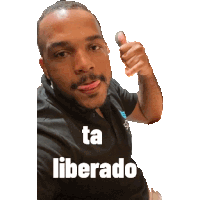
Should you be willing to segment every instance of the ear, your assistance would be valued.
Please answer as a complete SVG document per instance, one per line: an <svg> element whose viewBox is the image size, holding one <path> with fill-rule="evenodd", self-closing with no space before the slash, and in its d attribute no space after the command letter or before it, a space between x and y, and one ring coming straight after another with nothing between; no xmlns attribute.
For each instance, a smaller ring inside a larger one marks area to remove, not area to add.
<svg viewBox="0 0 200 200"><path fill-rule="evenodd" d="M44 73L49 80L50 80L50 78L47 71L43 58L42 57L39 59L39 63L41 67L42 68Z"/></svg>

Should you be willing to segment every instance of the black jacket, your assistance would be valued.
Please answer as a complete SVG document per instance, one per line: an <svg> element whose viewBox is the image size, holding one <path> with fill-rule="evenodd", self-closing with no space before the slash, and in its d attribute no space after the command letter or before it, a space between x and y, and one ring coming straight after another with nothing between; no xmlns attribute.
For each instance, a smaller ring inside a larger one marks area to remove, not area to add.
<svg viewBox="0 0 200 200"><path fill-rule="evenodd" d="M126 116L130 115L134 109L137 102L137 94L131 94L122 88L117 81L112 78L105 104L100 109L105 118L100 117L94 110L86 109L80 106L75 102L64 97L52 88L49 80L43 74L42 81L42 86L38 87L37 102L37 115L38 123L37 127L38 163L37 169L38 173L38 200L65 199L115 199L119 200L134 199L148 199L147 185L141 170L137 167L137 176L134 178L127 178L125 175L124 178L101 178L99 174L100 168L96 170L96 178L82 178L78 176L75 178L53 178L53 158L71 158L71 162L78 164L85 163L89 164L93 163L109 163L111 166L118 161L119 158L124 158L124 165L131 162L136 163L131 159L132 149L132 139ZM83 126L87 126L91 130L98 129L102 131L102 145L95 145L91 144L87 145L83 143L83 134L82 132Z"/></svg>

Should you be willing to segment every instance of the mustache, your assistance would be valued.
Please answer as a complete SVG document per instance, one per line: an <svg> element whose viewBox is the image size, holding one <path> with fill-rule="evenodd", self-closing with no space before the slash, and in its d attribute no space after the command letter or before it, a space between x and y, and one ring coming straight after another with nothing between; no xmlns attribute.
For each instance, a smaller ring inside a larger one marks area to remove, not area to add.
<svg viewBox="0 0 200 200"><path fill-rule="evenodd" d="M91 74L82 76L80 79L81 80L77 83L72 83L71 88L73 90L77 89L79 86L87 82L88 78L89 79L92 81L101 80L99 81L104 81L106 84L106 78L103 74L99 75L96 75L92 73Z"/></svg>

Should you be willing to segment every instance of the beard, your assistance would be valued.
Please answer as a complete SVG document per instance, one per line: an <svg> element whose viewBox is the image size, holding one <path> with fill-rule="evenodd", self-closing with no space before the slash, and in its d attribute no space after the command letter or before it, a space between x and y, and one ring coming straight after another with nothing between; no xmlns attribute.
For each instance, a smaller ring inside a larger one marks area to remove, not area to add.
<svg viewBox="0 0 200 200"><path fill-rule="evenodd" d="M111 76L107 79L103 74L99 75L95 75L92 73L90 73L90 74L82 76L78 82L76 83L72 82L70 88L70 89L72 92L76 90L79 86L85 83L89 80L94 81L100 80L101 82L105 83L106 87L106 94L104 100L99 104L90 108L89 108L85 106L81 102L77 101L75 97L74 96L67 93L60 89L52 79L53 78L49 78L51 79L51 83L56 94L59 96L60 94L68 100L72 102L72 103L85 109L89 111L91 111L101 107L105 104L107 97L108 91L110 84ZM97 95L99 94L90 94L89 96L88 94L88 99L92 100L93 99L97 98Z"/></svg>

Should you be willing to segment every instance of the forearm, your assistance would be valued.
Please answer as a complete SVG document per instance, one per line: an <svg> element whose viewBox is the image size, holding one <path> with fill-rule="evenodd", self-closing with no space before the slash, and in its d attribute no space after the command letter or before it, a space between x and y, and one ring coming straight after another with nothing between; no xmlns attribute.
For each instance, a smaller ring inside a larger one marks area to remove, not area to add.
<svg viewBox="0 0 200 200"><path fill-rule="evenodd" d="M163 108L163 99L162 95L161 90L158 84L155 76L153 72L153 70L151 74L147 76L143 75L143 76L138 74L139 90L138 94L138 98L141 110L146 119L147 119L148 123L152 123L158 121L161 117L162 112Z"/></svg>

